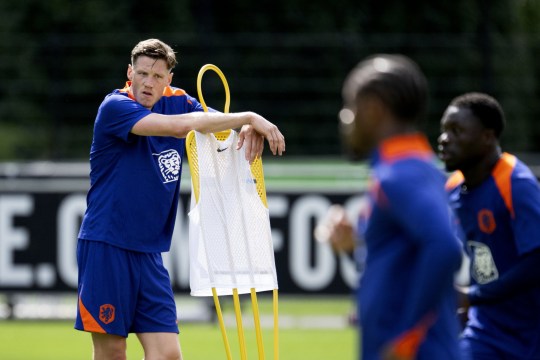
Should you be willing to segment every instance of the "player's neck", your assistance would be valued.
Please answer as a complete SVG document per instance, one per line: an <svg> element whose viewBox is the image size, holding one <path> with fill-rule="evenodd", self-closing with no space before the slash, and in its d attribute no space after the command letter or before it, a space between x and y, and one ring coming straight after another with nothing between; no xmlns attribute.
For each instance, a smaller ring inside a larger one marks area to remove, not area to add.
<svg viewBox="0 0 540 360"><path fill-rule="evenodd" d="M499 159L500 159L501 153L500 149L497 150L490 153L480 160L468 168L461 170L463 174L465 179L464 184L469 188L473 188L480 185L483 181L490 177L493 170Z"/></svg>
<svg viewBox="0 0 540 360"><path fill-rule="evenodd" d="M402 123L394 119L393 121L386 125L381 128L380 135L380 141L396 136L413 134L419 132L413 124Z"/></svg>

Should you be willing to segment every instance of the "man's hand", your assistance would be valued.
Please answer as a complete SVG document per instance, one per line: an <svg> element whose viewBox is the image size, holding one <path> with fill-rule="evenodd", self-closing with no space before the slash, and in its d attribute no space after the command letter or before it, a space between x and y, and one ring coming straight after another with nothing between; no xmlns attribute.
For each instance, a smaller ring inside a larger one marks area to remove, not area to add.
<svg viewBox="0 0 540 360"><path fill-rule="evenodd" d="M457 301L458 303L457 314L461 327L464 328L468 320L468 312L470 305L468 296L469 288L464 286L454 285L457 293Z"/></svg>
<svg viewBox="0 0 540 360"><path fill-rule="evenodd" d="M318 225L315 230L315 237L318 241L325 242L329 242L333 250L337 252L343 251L349 253L353 252L358 239L354 226L348 218L345 209L340 205L332 205L329 209L327 214L321 224Z"/></svg>
<svg viewBox="0 0 540 360"><path fill-rule="evenodd" d="M253 126L249 125L244 125L241 129L239 133L239 138L237 146L237 150L245 146L245 156L247 161L252 164L254 160L261 156L264 148L264 137L258 133L254 130Z"/></svg>
<svg viewBox="0 0 540 360"><path fill-rule="evenodd" d="M343 251L343 252L352 253L354 250L355 246L358 241L356 233L352 223L350 222L344 209L342 208L341 210L334 219L336 221L332 224L330 238L330 243L333 249L338 252Z"/></svg>
<svg viewBox="0 0 540 360"><path fill-rule="evenodd" d="M261 116L255 113L250 113L251 119L250 123L255 131L266 138L270 146L270 151L275 155L279 153L280 157L285 150L285 138L277 127L277 126L267 120Z"/></svg>

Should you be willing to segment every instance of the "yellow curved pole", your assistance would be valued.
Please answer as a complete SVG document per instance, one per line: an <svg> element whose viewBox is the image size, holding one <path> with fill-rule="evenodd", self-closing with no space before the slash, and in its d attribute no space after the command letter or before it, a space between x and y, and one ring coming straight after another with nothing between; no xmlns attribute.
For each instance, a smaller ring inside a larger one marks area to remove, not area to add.
<svg viewBox="0 0 540 360"><path fill-rule="evenodd" d="M208 112L208 108L205 102L202 91L202 79L205 72L211 70L217 73L221 79L225 90L226 99L225 102L224 113L228 113L230 105L230 93L228 83L222 71L217 66L210 64L205 64L199 71L197 78L197 89L199 100L205 112ZM224 344L226 355L228 360L233 360L225 326L217 292L215 287L212 287L212 293L220 328ZM240 339L240 347L243 348L243 352L245 355L245 340ZM188 136L194 136L191 132ZM198 197L198 190L196 193L196 197ZM236 311L236 303L235 305L235 313ZM198 189L198 183L197 185L197 191Z"/></svg>
<svg viewBox="0 0 540 360"><path fill-rule="evenodd" d="M222 71L216 66L212 64L205 64L199 71L197 78L197 89L199 100L204 111L208 113L208 109L202 93L202 79L205 72L211 70L217 73L222 81L225 92L225 98L224 113L228 113L230 106L230 92L228 83ZM235 311L240 349L240 355L242 360L246 360L247 355L239 297L237 288L233 288L233 299ZM260 317L255 288L251 289L251 296L256 333L257 343L260 360L264 360L264 351L260 321ZM212 292L224 343L227 359L231 360L232 357L218 296L215 288L212 288ZM274 288L273 293L274 338L274 360L279 360L279 345L278 300L278 290ZM263 203L267 206L266 201L266 193L264 187L264 177L262 174L262 165L259 158L258 167L252 165L252 171L263 178L262 187L257 189Z"/></svg>
<svg viewBox="0 0 540 360"><path fill-rule="evenodd" d="M212 64L205 64L199 71L197 78L197 89L199 100L205 112L208 112L208 108L205 102L202 92L202 80L203 76L206 71L211 70L217 73L221 79L224 87L225 93L225 98L224 113L228 113L230 106L230 93L228 83L222 71L216 66Z"/></svg>

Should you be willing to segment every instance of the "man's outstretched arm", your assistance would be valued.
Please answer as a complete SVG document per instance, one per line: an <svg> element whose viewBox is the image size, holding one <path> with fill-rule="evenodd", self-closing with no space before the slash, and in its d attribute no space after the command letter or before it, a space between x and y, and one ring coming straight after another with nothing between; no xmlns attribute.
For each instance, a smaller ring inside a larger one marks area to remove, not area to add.
<svg viewBox="0 0 540 360"><path fill-rule="evenodd" d="M229 113L191 112L191 113L175 115L165 115L152 113L144 117L133 126L131 132L137 135L144 136L170 136L180 138L185 138L190 131L194 130L204 133L216 132L234 128L238 128L244 125L251 125L253 129L268 141L271 152L275 155L281 155L285 150L285 141L284 137L276 125L275 125L256 113L250 112Z"/></svg>

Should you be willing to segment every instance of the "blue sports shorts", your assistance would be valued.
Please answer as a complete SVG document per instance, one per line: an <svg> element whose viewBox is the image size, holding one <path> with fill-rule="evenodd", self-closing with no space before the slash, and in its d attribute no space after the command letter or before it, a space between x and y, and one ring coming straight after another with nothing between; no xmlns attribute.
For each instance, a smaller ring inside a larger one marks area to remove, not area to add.
<svg viewBox="0 0 540 360"><path fill-rule="evenodd" d="M91 332L113 334L127 337L129 333L165 332L172 333L178 333L177 317L176 308L169 275L163 264L161 253L147 253L131 251L116 247L103 242L79 239L77 247L77 258L79 270L78 279L78 308L75 329Z"/></svg>

